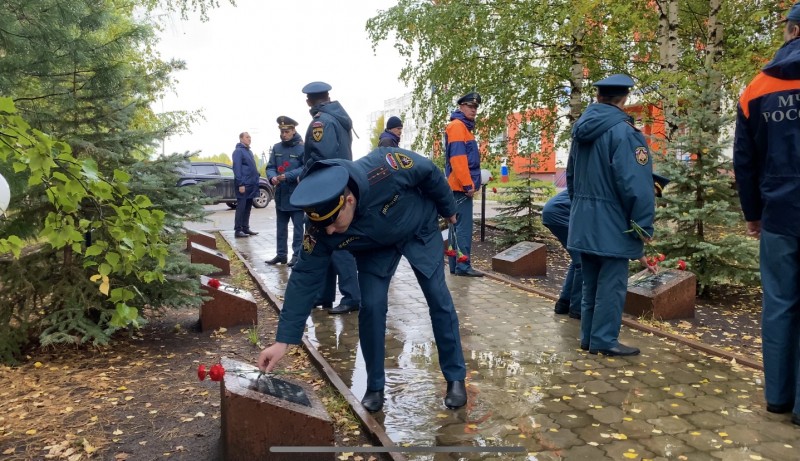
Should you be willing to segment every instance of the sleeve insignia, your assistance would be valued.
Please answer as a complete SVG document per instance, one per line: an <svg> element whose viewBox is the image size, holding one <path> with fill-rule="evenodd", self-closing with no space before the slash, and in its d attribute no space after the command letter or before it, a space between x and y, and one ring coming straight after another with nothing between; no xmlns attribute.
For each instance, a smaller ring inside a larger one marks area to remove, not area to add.
<svg viewBox="0 0 800 461"><path fill-rule="evenodd" d="M324 124L321 122L316 121L318 122L313 122L312 127L312 136L315 142L320 142L323 136L324 128Z"/></svg>
<svg viewBox="0 0 800 461"><path fill-rule="evenodd" d="M305 233L303 239L303 248L306 253L312 253L314 248L316 244L316 239L311 235L309 233Z"/></svg>
<svg viewBox="0 0 800 461"><path fill-rule="evenodd" d="M389 153L385 155L385 159L389 166L394 170L398 170L398 165L392 153Z"/></svg>
<svg viewBox="0 0 800 461"><path fill-rule="evenodd" d="M409 169L413 166L414 162L413 161L410 157L405 154L399 153L395 153L395 156L401 168L405 169Z"/></svg>
<svg viewBox="0 0 800 461"><path fill-rule="evenodd" d="M636 148L634 153L636 161L641 165L646 165L649 160L649 156L648 149L643 146Z"/></svg>

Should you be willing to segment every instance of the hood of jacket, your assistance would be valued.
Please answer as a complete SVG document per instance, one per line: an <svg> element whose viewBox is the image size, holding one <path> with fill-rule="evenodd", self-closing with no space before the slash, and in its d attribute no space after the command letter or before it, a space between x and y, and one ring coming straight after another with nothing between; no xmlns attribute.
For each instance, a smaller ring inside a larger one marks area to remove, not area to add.
<svg viewBox="0 0 800 461"><path fill-rule="evenodd" d="M400 139L400 137L391 132L387 129L383 131L379 137L379 140L386 139L391 139L399 143Z"/></svg>
<svg viewBox="0 0 800 461"><path fill-rule="evenodd" d="M631 120L631 117L619 108L613 105L602 103L594 103L589 105L576 123L572 130L573 138L580 142L592 142L612 127L620 123Z"/></svg>
<svg viewBox="0 0 800 461"><path fill-rule="evenodd" d="M281 141L281 144L286 147L292 147L302 142L302 139L299 133L295 133L293 137L287 141Z"/></svg>
<svg viewBox="0 0 800 461"><path fill-rule="evenodd" d="M788 80L795 80L800 79L800 39L797 38L785 43L776 53L774 57L762 70L765 74L779 79Z"/></svg>
<svg viewBox="0 0 800 461"><path fill-rule="evenodd" d="M330 115L337 119L341 125L346 131L350 131L352 128L352 121L347 113L338 101L329 101L317 105L311 108L310 112L313 117L318 112L322 112Z"/></svg>

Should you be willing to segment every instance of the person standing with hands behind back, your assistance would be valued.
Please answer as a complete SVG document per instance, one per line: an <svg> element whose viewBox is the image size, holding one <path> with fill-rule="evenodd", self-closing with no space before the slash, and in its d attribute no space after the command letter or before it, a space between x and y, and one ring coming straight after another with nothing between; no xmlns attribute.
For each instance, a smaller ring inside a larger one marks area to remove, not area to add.
<svg viewBox="0 0 800 461"><path fill-rule="evenodd" d="M459 108L451 114L450 121L446 127L445 134L446 151L445 156L445 172L457 205L457 222L455 226L456 239L461 253L466 257L466 261L458 262L454 256L448 256L450 273L459 276L480 277L484 275L471 267L470 255L473 229L473 198L481 186L480 155L478 146L473 133L477 111L482 99L479 93L471 92L461 97L457 102ZM448 241L453 242L452 236Z"/></svg>
<svg viewBox="0 0 800 461"><path fill-rule="evenodd" d="M784 43L772 59L744 90L739 101L733 154L734 170L748 235L760 238L760 266L763 295L762 308L762 350L764 366L766 410L773 413L792 413L791 421L800 426L800 201L800 126L797 115L800 88L800 1L792 6L784 21L783 30Z"/></svg>
<svg viewBox="0 0 800 461"><path fill-rule="evenodd" d="M254 155L250 149L251 137L248 132L242 132L239 136L239 140L232 155L235 195L237 199L234 229L236 238L244 238L259 234L251 230L249 222L253 201L259 194L259 175Z"/></svg>
<svg viewBox="0 0 800 461"><path fill-rule="evenodd" d="M303 211L290 205L290 198L298 183L298 179L303 170L303 152L304 148L301 136L296 131L297 121L285 116L281 116L277 119L281 142L274 145L266 168L267 176L275 191L275 203L277 223L276 236L277 255L265 263L271 265L282 263L290 267L294 266L301 251L303 232ZM288 224L291 219L293 228L292 255L287 264L288 254L287 242L288 238Z"/></svg>
<svg viewBox="0 0 800 461"><path fill-rule="evenodd" d="M654 274L658 266L649 266L644 255L644 243L652 238L655 213L655 196L650 153L643 135L632 123L632 118L623 111L633 81L628 75L616 74L593 84L597 89L597 102L589 105L572 129L572 139L567 168L567 184L571 202L567 249L579 253L583 278L581 317L581 348L593 354L599 353L610 356L624 356L639 355L640 349L619 343L618 339L627 290L628 260L637 259ZM630 231L636 225L643 235Z"/></svg>

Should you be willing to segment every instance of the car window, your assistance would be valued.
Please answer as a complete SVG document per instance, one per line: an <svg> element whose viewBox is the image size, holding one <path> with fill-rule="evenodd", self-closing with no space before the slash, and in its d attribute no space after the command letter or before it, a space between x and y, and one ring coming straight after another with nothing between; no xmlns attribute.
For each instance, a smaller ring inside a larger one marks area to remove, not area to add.
<svg viewBox="0 0 800 461"><path fill-rule="evenodd" d="M234 177L233 169L231 167L220 165L216 165L219 170L220 175L224 177Z"/></svg>
<svg viewBox="0 0 800 461"><path fill-rule="evenodd" d="M216 167L213 165L200 165L194 164L193 169L196 174L203 175L217 175Z"/></svg>

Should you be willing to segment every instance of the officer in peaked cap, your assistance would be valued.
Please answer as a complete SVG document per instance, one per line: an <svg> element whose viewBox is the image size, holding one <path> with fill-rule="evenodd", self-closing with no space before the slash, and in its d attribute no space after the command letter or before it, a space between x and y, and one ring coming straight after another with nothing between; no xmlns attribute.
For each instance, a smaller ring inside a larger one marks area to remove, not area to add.
<svg viewBox="0 0 800 461"><path fill-rule="evenodd" d="M437 223L439 214L454 224L457 204L441 171L427 158L402 148L381 147L355 162L344 160L326 160L315 163L300 182L291 200L292 204L304 210L311 225L304 236L303 251L289 278L274 344L260 353L257 366L269 372L285 353L289 344L300 344L304 327L331 256L345 248L354 254L358 264L363 303L359 315L359 340L367 371L366 392L361 402L367 410L374 412L383 408L385 379L385 336L389 286L401 257L405 257L411 265L428 305L441 370L447 383L445 406L458 409L467 402L465 383L466 369L460 339L457 314L445 280L442 254L443 242Z"/></svg>
<svg viewBox="0 0 800 461"><path fill-rule="evenodd" d="M457 103L459 106L463 104L469 105L473 105L477 107L481 104L482 100L481 95L476 92L471 92L466 94L457 100Z"/></svg>
<svg viewBox="0 0 800 461"><path fill-rule="evenodd" d="M630 89L635 85L635 83L632 78L624 74L615 74L592 84L598 89L598 94L611 97L616 96L621 96L629 94Z"/></svg>
<svg viewBox="0 0 800 461"><path fill-rule="evenodd" d="M309 169L317 161L333 159L341 159L352 160L352 120L339 102L331 100L328 92L332 86L324 82L316 81L304 86L302 90L307 96L306 102L313 118L306 131L303 162L304 168ZM324 278L326 282L319 294L315 304L330 309L328 314L345 314L359 309L361 301L356 262L348 251L338 251L333 256L330 269ZM332 307L336 296L336 278L342 297L340 302L336 307Z"/></svg>
<svg viewBox="0 0 800 461"><path fill-rule="evenodd" d="M274 189L274 198L276 214L276 245L277 255L273 258L265 261L268 265L285 264L289 267L293 267L299 257L302 247L303 225L304 214L302 210L290 204L290 199L296 187L303 170L303 160L304 146L302 138L295 130L298 122L287 116L279 116L276 120L279 130L280 141L272 147L266 169L267 177ZM287 245L289 220L293 225L292 256L289 260Z"/></svg>
<svg viewBox="0 0 800 461"><path fill-rule="evenodd" d="M653 168L650 152L644 136L631 122L631 118L623 109L634 81L628 75L616 74L594 83L597 88L597 102L589 105L573 126L571 147L567 168L567 184L571 203L567 249L573 252L579 252L583 279L583 295L581 303L581 349L610 356L627 356L640 354L640 349L618 342L626 293L629 260L638 260L648 271L657 272L656 266L648 266L643 244L654 235L655 202ZM633 222L641 232L630 232Z"/></svg>
<svg viewBox="0 0 800 461"><path fill-rule="evenodd" d="M654 183L655 193L656 197L662 197L663 193L663 190L670 181L669 179L665 177L655 173L652 174Z"/></svg>

